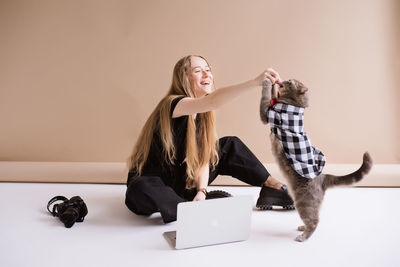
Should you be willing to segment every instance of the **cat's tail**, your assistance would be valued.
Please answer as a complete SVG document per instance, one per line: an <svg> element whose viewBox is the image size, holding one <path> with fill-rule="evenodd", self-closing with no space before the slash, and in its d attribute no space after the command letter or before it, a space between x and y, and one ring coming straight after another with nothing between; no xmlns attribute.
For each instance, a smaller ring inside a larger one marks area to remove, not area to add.
<svg viewBox="0 0 400 267"><path fill-rule="evenodd" d="M360 168L356 171L350 174L342 176L338 176L327 174L325 177L323 184L324 189L327 189L331 187L342 185L350 185L359 181L366 175L368 174L372 167L373 163L372 159L368 152L365 152L363 156L363 162Z"/></svg>

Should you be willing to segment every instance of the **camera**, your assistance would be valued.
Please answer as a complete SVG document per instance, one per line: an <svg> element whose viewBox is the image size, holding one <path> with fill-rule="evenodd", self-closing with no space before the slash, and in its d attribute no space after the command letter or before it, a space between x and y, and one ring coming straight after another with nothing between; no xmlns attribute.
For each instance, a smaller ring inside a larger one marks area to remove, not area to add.
<svg viewBox="0 0 400 267"><path fill-rule="evenodd" d="M75 222L83 222L84 218L88 213L87 207L81 197L77 196L72 197L71 199L67 199L66 197L62 196L56 196L49 201L47 207L48 211L55 217L59 217L60 221L64 224L66 228L71 228ZM54 202L62 200L63 202L54 205L51 212L50 207Z"/></svg>

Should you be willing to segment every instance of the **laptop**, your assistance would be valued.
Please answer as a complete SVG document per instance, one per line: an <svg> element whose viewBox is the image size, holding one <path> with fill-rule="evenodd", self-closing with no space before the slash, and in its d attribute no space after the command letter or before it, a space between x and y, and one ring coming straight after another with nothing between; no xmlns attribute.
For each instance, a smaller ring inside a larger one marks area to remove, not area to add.
<svg viewBox="0 0 400 267"><path fill-rule="evenodd" d="M220 244L247 240L250 233L251 218L253 202L252 196L238 196L231 197L192 202L187 202L179 203L177 209L177 231L166 232L163 234L172 247L179 249L191 248L196 247Z"/></svg>

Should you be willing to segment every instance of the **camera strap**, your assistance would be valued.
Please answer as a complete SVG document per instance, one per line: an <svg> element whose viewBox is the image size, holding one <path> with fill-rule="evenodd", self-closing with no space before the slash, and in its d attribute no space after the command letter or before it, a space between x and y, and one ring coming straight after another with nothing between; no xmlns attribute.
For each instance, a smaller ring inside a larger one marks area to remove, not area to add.
<svg viewBox="0 0 400 267"><path fill-rule="evenodd" d="M51 212L50 207L54 202L59 201L64 201L69 200L66 197L62 196L56 196L54 197L48 202L47 209L55 218L58 215L56 209L57 211L57 208L58 204L55 204L52 209L52 211Z"/></svg>

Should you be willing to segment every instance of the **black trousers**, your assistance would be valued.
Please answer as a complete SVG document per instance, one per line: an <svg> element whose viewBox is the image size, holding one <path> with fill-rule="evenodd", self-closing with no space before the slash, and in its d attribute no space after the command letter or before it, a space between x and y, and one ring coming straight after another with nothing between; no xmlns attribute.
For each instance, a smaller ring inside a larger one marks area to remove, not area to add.
<svg viewBox="0 0 400 267"><path fill-rule="evenodd" d="M150 215L156 212L160 212L165 223L175 221L177 216L177 207L178 203L190 200L195 196L196 191L188 197L181 197L170 187L165 185L161 177L157 176L139 176L132 180L128 185L125 203L130 210L136 214L141 215ZM249 149L239 138L230 136L219 139L219 161L214 170L210 169L209 180L210 185L218 175L228 175L236 178L248 184L255 186L262 186L270 175L263 165Z"/></svg>

